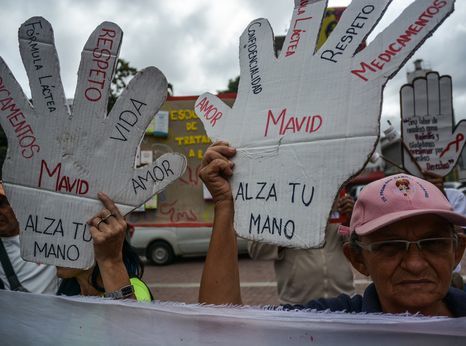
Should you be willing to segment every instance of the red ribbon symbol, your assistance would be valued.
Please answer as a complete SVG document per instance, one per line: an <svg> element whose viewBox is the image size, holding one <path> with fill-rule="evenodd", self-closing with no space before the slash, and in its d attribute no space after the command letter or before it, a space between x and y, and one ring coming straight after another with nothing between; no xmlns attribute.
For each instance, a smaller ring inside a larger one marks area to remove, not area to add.
<svg viewBox="0 0 466 346"><path fill-rule="evenodd" d="M449 143L443 151L441 152L440 157L441 159L445 153L450 150L450 148L454 143L456 146L456 152L458 152L460 147L460 143L464 140L464 135L461 133L456 136L456 139Z"/></svg>

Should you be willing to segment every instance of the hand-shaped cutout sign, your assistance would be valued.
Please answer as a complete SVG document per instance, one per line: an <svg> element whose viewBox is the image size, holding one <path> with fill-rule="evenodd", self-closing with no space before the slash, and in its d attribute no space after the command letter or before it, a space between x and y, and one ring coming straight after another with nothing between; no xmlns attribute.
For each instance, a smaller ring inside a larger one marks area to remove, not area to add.
<svg viewBox="0 0 466 346"><path fill-rule="evenodd" d="M236 147L235 172L231 181L235 210L235 228L239 235L251 239L287 246L306 248L319 246L323 243L325 226L335 197L342 184L360 171L370 156L378 139L383 86L453 10L454 0L417 0L412 4L362 51L355 53L360 45L380 19L390 1L354 0L344 12L339 22L324 45L316 51L315 45L326 4L324 0L296 0L289 31L279 58L274 57L273 34L267 19L257 19L250 23L240 38L240 83L236 102L231 109L211 94L200 95L195 108L212 140L224 140Z"/></svg>
<svg viewBox="0 0 466 346"><path fill-rule="evenodd" d="M78 81L71 114L68 110L59 73L59 64L54 42L53 31L49 23L41 17L32 17L19 28L19 42L21 55L29 78L32 96L32 106L28 101L4 61L0 58L0 114L1 124L8 138L8 153L3 168L3 179L8 198L21 227L21 255L26 260L68 267L89 268L94 262L92 242L86 221L103 208L96 194L102 190L111 197L124 214L136 208L183 174L186 166L186 161L183 155L171 154L163 155L150 166L135 169L136 150L150 121L165 100L167 92L167 82L163 74L154 67L148 67L136 75L119 98L108 116L106 111L110 86L122 39L122 31L115 23L105 22L98 26L85 44L78 73Z"/></svg>
<svg viewBox="0 0 466 346"><path fill-rule="evenodd" d="M421 170L425 172L432 172L440 176L446 176L455 166L464 146L466 137L466 121L460 121L455 127L452 96L452 81L450 76L440 76L435 72L430 72L425 77L417 78L410 84L404 85L400 91L402 126L402 136L404 144L403 153L403 165L411 173L423 177Z"/></svg>

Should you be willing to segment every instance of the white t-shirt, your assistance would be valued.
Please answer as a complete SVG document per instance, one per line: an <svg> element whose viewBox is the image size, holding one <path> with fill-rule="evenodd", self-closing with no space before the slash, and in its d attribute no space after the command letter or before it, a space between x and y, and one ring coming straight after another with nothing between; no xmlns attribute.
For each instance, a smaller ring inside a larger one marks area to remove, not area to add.
<svg viewBox="0 0 466 346"><path fill-rule="evenodd" d="M455 212L464 215L462 216L466 216L466 197L462 192L452 188L444 188L448 200L452 206Z"/></svg>
<svg viewBox="0 0 466 346"><path fill-rule="evenodd" d="M19 236L12 237L5 237L1 238L17 277L22 286L32 293L43 294L41 293L56 294L59 284L59 280L56 275L56 267L54 266L47 265L24 261L20 255L20 247ZM6 289L9 289L9 283L5 275L3 267L0 262L0 280L2 280Z"/></svg>

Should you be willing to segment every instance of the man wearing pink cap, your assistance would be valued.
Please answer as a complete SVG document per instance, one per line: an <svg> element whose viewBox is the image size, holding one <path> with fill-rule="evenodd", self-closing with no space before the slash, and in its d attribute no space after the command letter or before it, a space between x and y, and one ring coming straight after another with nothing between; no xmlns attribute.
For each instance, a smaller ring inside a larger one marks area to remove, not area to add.
<svg viewBox="0 0 466 346"><path fill-rule="evenodd" d="M290 309L311 309L352 312L417 313L430 316L448 316L455 317L466 316L466 292L450 287L452 271L462 258L466 244L463 233L454 226L466 226L466 217L453 212L451 205L441 191L431 183L415 177L403 174L384 178L367 185L360 195L355 205L349 228L343 230L349 234L350 240L344 247L344 253L355 269L373 280L362 295L350 296L343 294L335 298L313 300L304 305L284 305ZM215 205L215 215L211 241L203 273L199 295L199 302L214 304L241 304L241 299L235 233L233 227L234 204L228 179L233 173L233 164L229 160L235 153L235 149L222 142L212 145L206 153L200 175L212 194Z"/></svg>

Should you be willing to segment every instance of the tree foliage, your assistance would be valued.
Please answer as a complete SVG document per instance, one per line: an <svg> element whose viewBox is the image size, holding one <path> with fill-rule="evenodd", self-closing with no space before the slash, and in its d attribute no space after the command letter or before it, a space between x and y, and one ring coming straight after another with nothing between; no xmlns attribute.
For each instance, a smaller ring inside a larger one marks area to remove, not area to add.
<svg viewBox="0 0 466 346"><path fill-rule="evenodd" d="M217 92L219 93L228 93L232 92L233 93L237 93L238 91L238 87L240 78L238 75L237 77L233 79L229 79L228 84L228 86L226 90L221 90Z"/></svg>
<svg viewBox="0 0 466 346"><path fill-rule="evenodd" d="M137 69L131 66L129 62L123 59L119 58L117 62L117 66L115 72L114 78L113 78L111 86L111 94L109 98L108 105L108 111L110 111L114 104L115 104L116 100L121 93L126 87L129 82L136 73L137 73Z"/></svg>

